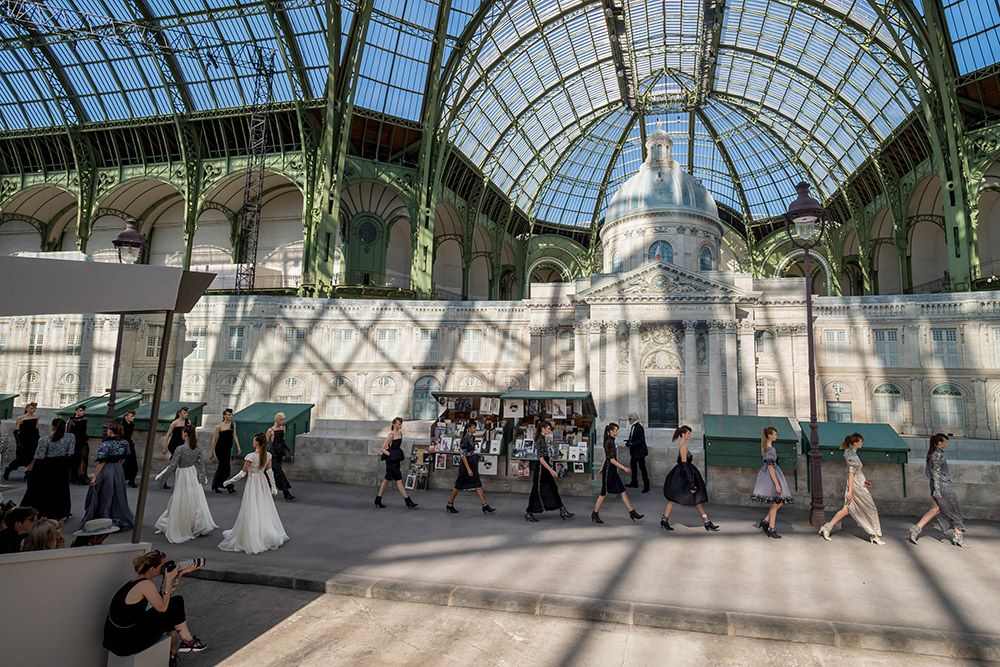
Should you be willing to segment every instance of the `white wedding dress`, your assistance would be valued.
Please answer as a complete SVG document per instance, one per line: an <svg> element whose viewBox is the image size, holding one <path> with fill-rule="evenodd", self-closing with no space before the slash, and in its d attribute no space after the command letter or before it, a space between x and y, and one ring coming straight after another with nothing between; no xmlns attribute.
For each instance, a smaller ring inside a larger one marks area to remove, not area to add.
<svg viewBox="0 0 1000 667"><path fill-rule="evenodd" d="M169 542L177 544L208 534L217 527L211 514L203 488L199 481L195 465L176 469L173 491L166 509L155 524L156 531L163 534Z"/></svg>
<svg viewBox="0 0 1000 667"><path fill-rule="evenodd" d="M220 549L226 551L240 551L250 554L255 554L270 550L276 549L289 539L284 529L276 509L266 471L260 468L258 454L254 452L246 456L245 461L251 462L247 471L247 479L238 516L232 529L223 531L223 540L219 545ZM271 461L271 455L267 453L267 461Z"/></svg>

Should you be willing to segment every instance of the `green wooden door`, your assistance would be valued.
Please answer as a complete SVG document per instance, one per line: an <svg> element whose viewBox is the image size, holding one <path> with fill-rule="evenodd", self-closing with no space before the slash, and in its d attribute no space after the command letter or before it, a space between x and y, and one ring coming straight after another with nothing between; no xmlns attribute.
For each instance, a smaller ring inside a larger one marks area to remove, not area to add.
<svg viewBox="0 0 1000 667"><path fill-rule="evenodd" d="M385 280L385 261L387 242L387 232L380 218L366 212L353 217L350 226L350 234L347 246L347 268L346 283L353 285L383 285Z"/></svg>
<svg viewBox="0 0 1000 667"><path fill-rule="evenodd" d="M675 428L679 425L678 420L678 383L677 378L647 378L648 426L655 428Z"/></svg>

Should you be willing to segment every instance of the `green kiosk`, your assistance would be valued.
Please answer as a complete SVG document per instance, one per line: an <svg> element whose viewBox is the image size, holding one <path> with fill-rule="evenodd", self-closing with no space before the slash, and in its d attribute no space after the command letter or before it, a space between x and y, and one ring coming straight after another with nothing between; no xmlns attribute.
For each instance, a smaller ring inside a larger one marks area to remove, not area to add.
<svg viewBox="0 0 1000 667"><path fill-rule="evenodd" d="M795 487L797 491L797 438L791 421L786 417L776 417L741 415L726 415L704 414L705 437L705 476L707 481L709 465L750 468L757 469L761 467L761 455L760 448L762 433L765 428L772 426L778 430L777 440L773 444L778 454L780 468L784 471L792 471L795 476Z"/></svg>
<svg viewBox="0 0 1000 667"><path fill-rule="evenodd" d="M14 405L14 399L20 395L18 394L0 394L0 419L10 419L13 417Z"/></svg>
<svg viewBox="0 0 1000 667"><path fill-rule="evenodd" d="M188 419L196 426L202 423L203 411L207 403L199 402L161 401L156 430L162 432L166 432L170 424L176 417L177 411L182 407L189 407ZM146 404L138 408L135 417L136 431L148 431L152 408L152 404Z"/></svg>
<svg viewBox="0 0 1000 667"><path fill-rule="evenodd" d="M106 413L110 397L108 393L101 396L95 396L74 402L56 411L54 415L68 422L78 406L82 405L86 407L87 427L87 433L89 437L101 438L104 434L103 430ZM141 391L130 389L119 389L116 393L114 412L114 420L121 420L126 411L139 408L142 397Z"/></svg>
<svg viewBox="0 0 1000 667"><path fill-rule="evenodd" d="M905 465L908 461L909 447L889 424L876 423L830 422L818 422L819 446L822 461L844 461L840 446L846 437L853 433L858 433L864 438L864 445L858 452L860 460L864 463L887 463L900 464L904 498L906 494L906 484ZM807 454L810 447L810 429L809 422L798 422L802 430L801 439L801 452Z"/></svg>
<svg viewBox="0 0 1000 667"><path fill-rule="evenodd" d="M259 432L266 432L274 423L274 416L279 412L285 413L286 439L286 450L290 459L294 461L295 439L296 435L307 433L311 426L311 410L314 404L302 404L257 402L235 413L233 419L240 448L232 455L242 457L253 452L253 436Z"/></svg>

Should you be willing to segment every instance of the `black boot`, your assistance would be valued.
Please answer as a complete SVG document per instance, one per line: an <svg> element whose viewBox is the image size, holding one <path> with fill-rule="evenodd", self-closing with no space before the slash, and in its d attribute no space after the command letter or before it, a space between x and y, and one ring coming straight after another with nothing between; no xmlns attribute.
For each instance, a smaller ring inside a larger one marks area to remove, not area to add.
<svg viewBox="0 0 1000 667"><path fill-rule="evenodd" d="M629 513L630 518L634 521L638 519L642 519L644 515L639 514L635 509L631 509Z"/></svg>
<svg viewBox="0 0 1000 667"><path fill-rule="evenodd" d="M128 487L131 488L137 488L137 485L134 480L129 480L128 483Z"/></svg>
<svg viewBox="0 0 1000 667"><path fill-rule="evenodd" d="M233 494L236 492L234 486L235 485L231 485L227 487L226 487L228 491L229 494Z"/></svg>
<svg viewBox="0 0 1000 667"><path fill-rule="evenodd" d="M642 493L648 493L650 490L650 485L648 480L645 480L643 486Z"/></svg>
<svg viewBox="0 0 1000 667"><path fill-rule="evenodd" d="M488 503L484 503L482 506L482 510L484 514L487 514L492 513L496 511L494 507L493 509Z"/></svg>
<svg viewBox="0 0 1000 667"><path fill-rule="evenodd" d="M707 516L702 516L703 523L706 530L711 532L719 530L719 527L712 522Z"/></svg>
<svg viewBox="0 0 1000 667"><path fill-rule="evenodd" d="M768 537L776 539L780 539L781 537L774 528L768 527L765 531Z"/></svg>
<svg viewBox="0 0 1000 667"><path fill-rule="evenodd" d="M283 492L284 499L287 501L291 501L295 500L295 498L290 492L288 489L284 489Z"/></svg>
<svg viewBox="0 0 1000 667"><path fill-rule="evenodd" d="M675 530L670 526L669 522L668 517L664 516L661 519L660 524L663 529L669 531Z"/></svg>
<svg viewBox="0 0 1000 667"><path fill-rule="evenodd" d="M412 509L416 508L418 506L410 497L406 497L404 498L406 505L407 508Z"/></svg>
<svg viewBox="0 0 1000 667"><path fill-rule="evenodd" d="M211 490L215 493L222 493L221 489L220 489L217 487L213 486Z"/></svg>
<svg viewBox="0 0 1000 667"><path fill-rule="evenodd" d="M763 531L767 530L769 525L767 519L763 517L756 525L756 527Z"/></svg>
<svg viewBox="0 0 1000 667"><path fill-rule="evenodd" d="M459 513L459 511L455 508L453 504L449 502L446 506L446 509L448 513Z"/></svg>
<svg viewBox="0 0 1000 667"><path fill-rule="evenodd" d="M9 477L12 470L12 468L9 464L5 469L2 476L4 481L10 480L9 479Z"/></svg>
<svg viewBox="0 0 1000 667"><path fill-rule="evenodd" d="M525 516L526 521L531 522L538 522L538 519L532 513L528 512L526 512L524 516Z"/></svg>
<svg viewBox="0 0 1000 667"><path fill-rule="evenodd" d="M602 519L599 517L599 513L597 511L593 511L591 516L592 522L600 524L604 523Z"/></svg>
<svg viewBox="0 0 1000 667"><path fill-rule="evenodd" d="M568 511L568 509L563 506L559 509L561 519L566 520L564 519L572 518L575 514Z"/></svg>
<svg viewBox="0 0 1000 667"><path fill-rule="evenodd" d="M374 504L377 508L386 508L386 507L382 502L382 497L383 496L379 495L375 497Z"/></svg>
<svg viewBox="0 0 1000 667"><path fill-rule="evenodd" d="M626 488L638 488L638 482L637 480L633 480L626 484L625 485Z"/></svg>

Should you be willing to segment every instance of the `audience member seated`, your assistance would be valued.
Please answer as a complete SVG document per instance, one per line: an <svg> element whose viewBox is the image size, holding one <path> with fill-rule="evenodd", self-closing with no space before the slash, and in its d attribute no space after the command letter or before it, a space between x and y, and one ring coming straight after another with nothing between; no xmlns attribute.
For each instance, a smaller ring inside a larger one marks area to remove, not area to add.
<svg viewBox="0 0 1000 667"><path fill-rule="evenodd" d="M60 535L59 527L59 522L51 519L42 519L35 522L27 536L23 542L21 552L49 550L58 548L58 544Z"/></svg>
<svg viewBox="0 0 1000 667"><path fill-rule="evenodd" d="M133 566L139 576L123 585L115 594L111 602L105 625L103 646L117 656L129 656L143 651L157 642L165 633L171 637L170 658L170 667L177 666L177 652L198 652L205 649L206 645L190 633L186 620L183 597L172 595L182 575L198 568L195 563L183 569L175 565L170 571L165 571L166 555L159 551L152 551L133 559ZM164 577L162 594L152 580L162 573Z"/></svg>
<svg viewBox="0 0 1000 667"><path fill-rule="evenodd" d="M36 520L38 513L33 507L17 507L8 511L4 518L4 528L0 532L0 554L7 553L15 553L21 550L22 542L29 534Z"/></svg>
<svg viewBox="0 0 1000 667"><path fill-rule="evenodd" d="M110 534L119 530L118 526L113 525L113 520L109 518L100 518L87 521L82 529L77 531L73 532L74 538L70 547L95 546L103 544Z"/></svg>

